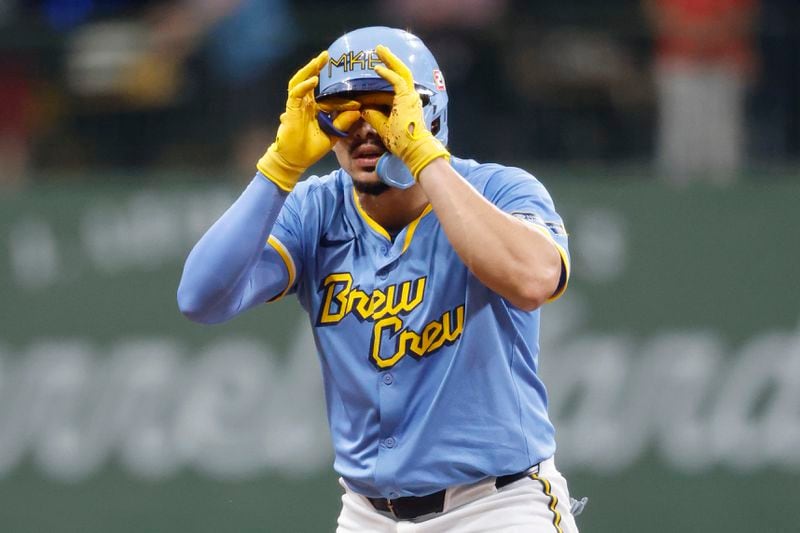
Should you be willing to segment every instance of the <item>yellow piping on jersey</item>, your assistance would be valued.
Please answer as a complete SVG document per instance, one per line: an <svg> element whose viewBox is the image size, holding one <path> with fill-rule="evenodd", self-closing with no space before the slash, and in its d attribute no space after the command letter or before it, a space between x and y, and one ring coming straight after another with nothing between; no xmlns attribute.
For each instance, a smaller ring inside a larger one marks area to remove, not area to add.
<svg viewBox="0 0 800 533"><path fill-rule="evenodd" d="M565 271L564 282L558 286L556 290L546 301L548 303L556 300L563 295L566 290L570 278L571 266L569 256L566 251L553 237L548 229L538 224L531 224L531 227L537 230L549 240L557 249L560 255L562 264Z"/></svg>
<svg viewBox="0 0 800 533"><path fill-rule="evenodd" d="M357 209L357 210L368 225L370 227L379 234L391 242L391 237L387 231L378 223L369 216L363 209L359 202L357 194L355 188L352 188L353 194L354 203Z"/></svg>
<svg viewBox="0 0 800 533"><path fill-rule="evenodd" d="M429 203L419 216L415 219L408 225L404 243L401 253L406 251L410 244L413 237L415 231L418 225L422 218L432 211L432 207Z"/></svg>
<svg viewBox="0 0 800 533"><path fill-rule="evenodd" d="M286 288L281 293L268 301L272 302L278 300L284 296L294 284L296 276L296 268L293 260L290 254L286 248L277 238L272 235L270 235L267 241L278 253L282 259L288 271L288 280Z"/></svg>
<svg viewBox="0 0 800 533"><path fill-rule="evenodd" d="M389 241L392 241L390 234L377 222L369 216L360 204L355 188L353 190L353 199L357 210L369 227ZM429 203L423 210L420 215L410 222L407 228L403 246L401 254L408 249L416 229L421 219L432 211L432 207Z"/></svg>

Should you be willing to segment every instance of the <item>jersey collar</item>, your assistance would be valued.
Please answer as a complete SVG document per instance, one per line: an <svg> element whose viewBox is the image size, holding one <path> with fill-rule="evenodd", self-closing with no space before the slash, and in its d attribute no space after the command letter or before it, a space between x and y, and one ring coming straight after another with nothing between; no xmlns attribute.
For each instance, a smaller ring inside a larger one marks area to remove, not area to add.
<svg viewBox="0 0 800 533"><path fill-rule="evenodd" d="M355 188L351 186L353 202L357 212L362 219L371 230L391 243L393 242L390 233L376 221L370 217L360 204ZM432 211L432 206L428 203L424 210L400 232L398 236L405 231L401 253L404 253L410 245L417 227L421 220Z"/></svg>

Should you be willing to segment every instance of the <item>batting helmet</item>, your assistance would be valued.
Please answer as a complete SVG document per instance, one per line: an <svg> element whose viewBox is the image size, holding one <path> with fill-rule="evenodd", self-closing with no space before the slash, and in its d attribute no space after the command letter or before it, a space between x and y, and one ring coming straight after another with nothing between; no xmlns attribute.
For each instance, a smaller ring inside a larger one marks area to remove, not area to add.
<svg viewBox="0 0 800 533"><path fill-rule="evenodd" d="M329 61L320 74L317 99L322 101L325 97L353 95L353 93L382 91L393 92L392 85L375 72L374 67L382 63L373 49L380 44L386 46L409 67L413 75L416 89L422 98L424 116L427 127L445 146L448 138L447 117L447 106L448 98L443 76L433 55L419 38L403 30L384 27L368 27L355 30L344 35L335 41L329 48Z"/></svg>

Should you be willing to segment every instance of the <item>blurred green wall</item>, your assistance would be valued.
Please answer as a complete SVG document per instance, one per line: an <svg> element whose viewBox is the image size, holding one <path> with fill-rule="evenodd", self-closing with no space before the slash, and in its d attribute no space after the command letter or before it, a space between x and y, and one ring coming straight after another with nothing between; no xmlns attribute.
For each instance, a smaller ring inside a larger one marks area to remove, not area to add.
<svg viewBox="0 0 800 533"><path fill-rule="evenodd" d="M307 320L294 300L265 306L222 326L193 325L178 314L174 296L183 260L198 236L236 197L232 187L89 186L37 189L0 198L0 532L334 531L339 496L322 405L319 371ZM544 309L541 363L559 439L558 465L568 478L573 495L592 500L578 522L585 532L792 532L800 525L800 244L800 182L785 180L725 188L671 188L654 182L550 180L543 176L570 230L574 272L566 297Z"/></svg>

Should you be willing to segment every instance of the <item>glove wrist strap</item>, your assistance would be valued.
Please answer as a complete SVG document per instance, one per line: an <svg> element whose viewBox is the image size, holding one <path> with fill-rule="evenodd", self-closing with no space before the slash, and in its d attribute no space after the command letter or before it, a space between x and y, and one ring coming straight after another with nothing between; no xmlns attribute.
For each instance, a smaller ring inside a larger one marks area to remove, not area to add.
<svg viewBox="0 0 800 533"><path fill-rule="evenodd" d="M408 167L415 179L418 179L419 173L434 160L440 157L449 160L450 156L449 152L438 139L431 135L410 145L405 158Z"/></svg>
<svg viewBox="0 0 800 533"><path fill-rule="evenodd" d="M285 160L275 149L273 144L257 163L257 169L266 177L275 183L278 187L287 192L290 192L299 180L300 177L306 169L303 167L293 165Z"/></svg>

